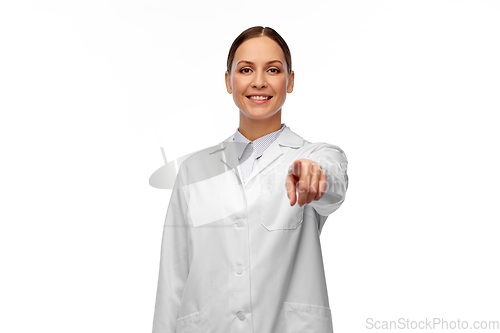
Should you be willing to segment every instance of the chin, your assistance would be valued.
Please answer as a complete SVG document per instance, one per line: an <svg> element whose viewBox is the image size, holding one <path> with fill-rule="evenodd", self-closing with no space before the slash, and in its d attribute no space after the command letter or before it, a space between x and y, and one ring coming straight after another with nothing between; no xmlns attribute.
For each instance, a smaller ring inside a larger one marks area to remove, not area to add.
<svg viewBox="0 0 500 333"><path fill-rule="evenodd" d="M245 108L243 113L247 115L247 116L256 117L265 117L273 114L276 112L271 111L267 108Z"/></svg>

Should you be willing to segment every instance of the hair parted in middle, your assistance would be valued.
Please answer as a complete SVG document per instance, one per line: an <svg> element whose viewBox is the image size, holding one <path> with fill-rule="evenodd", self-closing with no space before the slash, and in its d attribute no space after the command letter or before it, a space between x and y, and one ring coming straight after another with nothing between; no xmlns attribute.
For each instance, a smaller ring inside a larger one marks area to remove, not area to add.
<svg viewBox="0 0 500 333"><path fill-rule="evenodd" d="M233 42L230 48L227 61L227 70L230 75L231 71L232 63L233 62L236 51L241 44L245 41L252 38L263 36L269 37L273 40L280 46L283 51L287 65L288 74L291 74L292 68L291 54L287 44L283 38L273 29L269 27L258 26L254 26L243 31Z"/></svg>

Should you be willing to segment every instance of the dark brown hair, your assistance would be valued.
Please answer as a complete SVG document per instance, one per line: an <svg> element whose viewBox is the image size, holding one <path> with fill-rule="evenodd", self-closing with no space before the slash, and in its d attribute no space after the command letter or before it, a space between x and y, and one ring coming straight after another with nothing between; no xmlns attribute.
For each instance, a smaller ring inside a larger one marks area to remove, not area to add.
<svg viewBox="0 0 500 333"><path fill-rule="evenodd" d="M291 54L289 49L284 39L273 29L269 27L255 26L245 30L235 39L230 48L227 61L227 70L230 75L231 71L231 68L235 53L239 46L245 41L252 38L263 36L269 37L273 40L280 46L283 51L285 58L287 64L288 74L290 74L292 69Z"/></svg>

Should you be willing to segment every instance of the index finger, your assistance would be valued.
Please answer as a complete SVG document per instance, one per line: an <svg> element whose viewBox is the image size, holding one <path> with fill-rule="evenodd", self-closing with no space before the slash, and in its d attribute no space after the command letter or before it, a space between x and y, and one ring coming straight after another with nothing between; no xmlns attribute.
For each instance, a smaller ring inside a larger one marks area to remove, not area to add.
<svg viewBox="0 0 500 333"><path fill-rule="evenodd" d="M296 180L292 172L293 172L292 165L289 169L288 174L286 178L285 185L287 191L287 195L290 200L290 205L293 206L296 202Z"/></svg>

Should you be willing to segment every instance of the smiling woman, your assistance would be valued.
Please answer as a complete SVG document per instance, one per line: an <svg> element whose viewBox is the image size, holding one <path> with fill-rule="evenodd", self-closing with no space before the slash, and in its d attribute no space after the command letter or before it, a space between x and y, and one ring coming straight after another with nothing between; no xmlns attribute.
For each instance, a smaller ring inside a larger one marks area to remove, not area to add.
<svg viewBox="0 0 500 333"><path fill-rule="evenodd" d="M247 30L236 39L230 49L225 77L227 92L233 95L233 99L240 111L240 122L239 129L241 133L252 141L263 135L281 129L281 110L286 98L286 94L293 92L294 78L294 73L291 69L291 57L289 49L285 42L275 31L270 28L255 27Z"/></svg>
<svg viewBox="0 0 500 333"><path fill-rule="evenodd" d="M348 183L346 156L339 147L326 143L311 143L290 130L281 120L282 109L288 93L293 91L294 73L291 69L291 56L287 45L278 33L271 28L256 26L248 29L238 36L230 48L225 76L226 90L232 95L239 112L239 126L234 133L218 144L192 154L180 166L168 208L162 242L160 268L152 333L233 332L286 333L332 333L333 329L319 236L328 216L339 208L344 201Z"/></svg>

